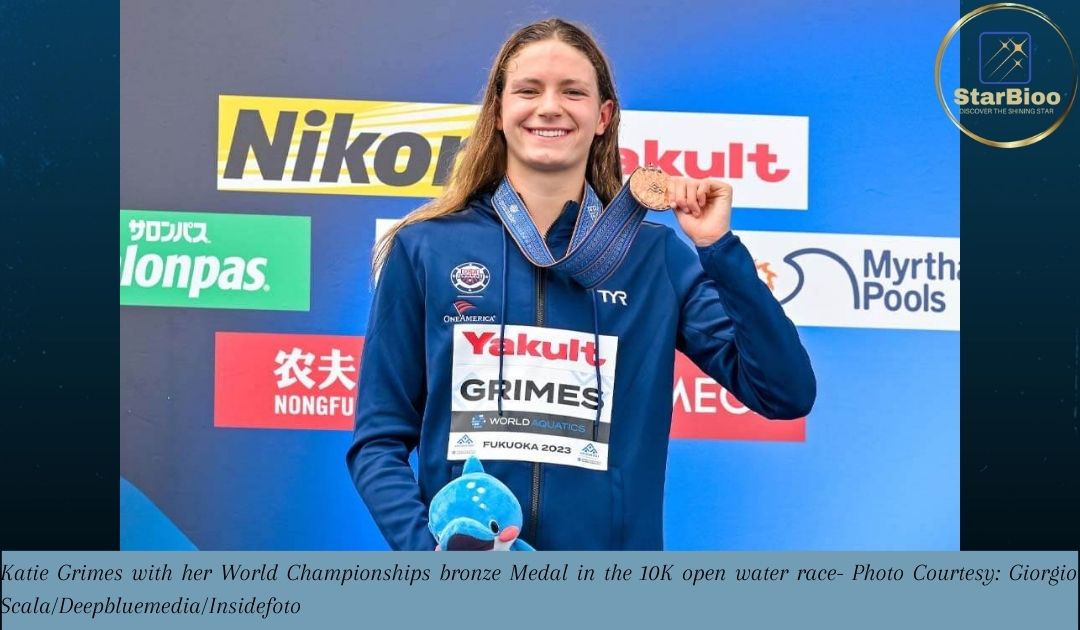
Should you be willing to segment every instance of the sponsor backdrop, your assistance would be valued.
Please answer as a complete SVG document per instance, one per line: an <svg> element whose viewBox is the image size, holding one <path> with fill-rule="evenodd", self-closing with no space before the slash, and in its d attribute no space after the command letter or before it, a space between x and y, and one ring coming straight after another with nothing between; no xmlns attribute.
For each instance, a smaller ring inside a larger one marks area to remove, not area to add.
<svg viewBox="0 0 1080 630"><path fill-rule="evenodd" d="M949 3L918 2L901 7L850 2L686 2L674 8L637 0L585 8L578 2L549 2L518 9L496 2L458 3L251 2L123 2L121 29L121 547L128 549L382 549L386 546L344 468L371 295L370 252L377 234L442 188L457 148L467 139L492 56L514 27L554 14L589 24L612 61L625 113L620 143L625 171L652 162L672 174L724 178L735 188L734 226L756 259L759 274L798 326L820 380L817 405L807 418L778 423L756 416L682 356L676 361L664 536L668 549L956 549L959 543L959 205L957 132L943 115L933 93L933 58L942 36L959 14ZM469 311L469 304L446 304L448 325ZM605 287L604 300L627 300L618 287ZM671 216L653 213L649 219L673 225Z"/></svg>

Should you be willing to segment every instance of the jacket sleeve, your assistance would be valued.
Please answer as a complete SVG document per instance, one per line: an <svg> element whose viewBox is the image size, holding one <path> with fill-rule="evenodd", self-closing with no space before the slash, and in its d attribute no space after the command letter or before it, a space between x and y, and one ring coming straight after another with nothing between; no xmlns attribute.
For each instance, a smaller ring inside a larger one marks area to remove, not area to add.
<svg viewBox="0 0 1080 630"><path fill-rule="evenodd" d="M736 234L729 232L713 245L697 249L697 255L671 231L667 243L667 263L673 286L682 304L676 346L707 374L718 382L752 410L770 419L792 419L808 415L816 396L816 382L809 358L801 343L796 329L766 285L760 280L752 257Z"/></svg>
<svg viewBox="0 0 1080 630"><path fill-rule="evenodd" d="M355 486L389 545L396 550L433 550L436 544L427 527L427 508L421 498L420 489L408 460L410 452L418 446L426 394L425 369L424 296L404 246L397 238L385 263L372 302L361 365L353 442L346 455L346 462Z"/></svg>

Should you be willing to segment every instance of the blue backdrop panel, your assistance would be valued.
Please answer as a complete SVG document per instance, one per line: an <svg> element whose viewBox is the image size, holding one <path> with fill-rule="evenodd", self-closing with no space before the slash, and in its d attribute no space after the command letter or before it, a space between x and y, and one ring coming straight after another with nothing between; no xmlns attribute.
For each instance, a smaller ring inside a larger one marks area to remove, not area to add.
<svg viewBox="0 0 1080 630"><path fill-rule="evenodd" d="M125 547L228 549L385 549L385 544L351 484L342 458L351 438L348 432L214 428L214 332L364 335L370 298L368 278L376 218L400 218L423 200L415 198L218 191L216 181L219 94L449 103L476 103L496 48L515 27L555 14L590 26L612 62L623 106L627 110L808 116L809 120L809 207L804 211L737 209L733 221L736 230L959 237L958 138L939 108L933 89L933 61L940 39L959 13L951 3L870 4L848 0L832 3L693 1L671 5L639 0L614 3L546 2L517 8L500 2L275 3L122 2L121 204L127 208L312 217L311 310L300 312L126 306L121 309L121 471L126 483L122 517ZM819 379L819 398L801 443L676 440L671 445L665 514L667 547L673 549L957 549L959 542L959 332L800 327Z"/></svg>

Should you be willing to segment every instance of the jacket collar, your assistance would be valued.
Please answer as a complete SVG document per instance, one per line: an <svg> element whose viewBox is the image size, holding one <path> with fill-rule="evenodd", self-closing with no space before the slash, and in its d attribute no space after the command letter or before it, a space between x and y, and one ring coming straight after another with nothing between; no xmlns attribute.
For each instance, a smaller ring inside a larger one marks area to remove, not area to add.
<svg viewBox="0 0 1080 630"><path fill-rule="evenodd" d="M545 239L554 257L559 259L564 255L569 243L580 212L580 205L575 201L569 199L564 206L560 214L550 228ZM469 206L484 216L500 224L501 220L492 203L492 191L485 191L474 196Z"/></svg>

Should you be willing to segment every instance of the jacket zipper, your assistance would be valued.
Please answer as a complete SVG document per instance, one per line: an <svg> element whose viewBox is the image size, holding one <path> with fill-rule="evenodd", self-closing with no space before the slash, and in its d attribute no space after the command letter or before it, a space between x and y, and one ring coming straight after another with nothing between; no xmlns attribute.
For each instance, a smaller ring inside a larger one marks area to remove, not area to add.
<svg viewBox="0 0 1080 630"><path fill-rule="evenodd" d="M532 484L531 505L529 521L529 535L527 539L536 542L536 531L538 527L538 523L540 496L541 464L534 461L532 471ZM544 326L545 294L544 283L545 269L536 266L535 280L536 288L536 305L535 322L538 327Z"/></svg>

